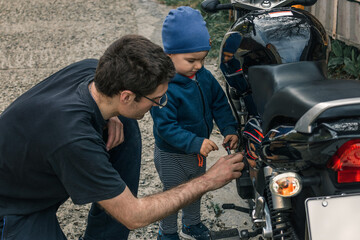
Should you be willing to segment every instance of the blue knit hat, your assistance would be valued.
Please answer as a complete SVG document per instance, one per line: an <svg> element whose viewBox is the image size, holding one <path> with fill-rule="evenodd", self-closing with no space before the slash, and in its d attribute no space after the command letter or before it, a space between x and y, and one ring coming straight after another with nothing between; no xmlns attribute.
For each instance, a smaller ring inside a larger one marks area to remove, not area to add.
<svg viewBox="0 0 360 240"><path fill-rule="evenodd" d="M171 10L165 19L163 24L162 33L162 40L165 52L169 54L184 53L188 53L204 51L209 51L211 47L210 44L210 36L206 27L206 23L203 19L201 14L199 11L187 6L182 6L175 9Z"/></svg>

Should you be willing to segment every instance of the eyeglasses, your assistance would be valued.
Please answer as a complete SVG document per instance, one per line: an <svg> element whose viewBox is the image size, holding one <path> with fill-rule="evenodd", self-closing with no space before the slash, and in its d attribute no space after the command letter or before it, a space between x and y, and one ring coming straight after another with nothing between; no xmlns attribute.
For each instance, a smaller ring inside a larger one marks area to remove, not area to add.
<svg viewBox="0 0 360 240"><path fill-rule="evenodd" d="M161 96L158 102L153 99L147 97L143 95L140 95L143 97L156 104L160 109L166 106L168 98L167 99L167 95L166 93L162 96Z"/></svg>

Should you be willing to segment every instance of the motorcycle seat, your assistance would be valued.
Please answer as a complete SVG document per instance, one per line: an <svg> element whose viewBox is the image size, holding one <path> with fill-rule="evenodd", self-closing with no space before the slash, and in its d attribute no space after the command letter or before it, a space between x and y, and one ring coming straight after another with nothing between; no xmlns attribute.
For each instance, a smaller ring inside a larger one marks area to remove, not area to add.
<svg viewBox="0 0 360 240"><path fill-rule="evenodd" d="M274 93L274 94L269 101L263 114L263 130L269 131L274 125L283 124L296 123L302 116L304 114L314 106L319 103L348 98L360 98L360 81L352 80L326 79L328 80L316 81L309 83L299 83L285 87ZM341 106L328 109L318 116L317 121L321 121L323 119L331 119L349 117L355 117L360 116L360 101L359 104ZM286 120L286 122L281 122Z"/></svg>
<svg viewBox="0 0 360 240"><path fill-rule="evenodd" d="M249 82L252 92L252 96L257 108L259 115L262 116L267 104L275 92L291 84L302 83L307 83L326 79L326 66L325 62L318 62L302 61L300 62L271 65L257 65L249 67Z"/></svg>
<svg viewBox="0 0 360 240"><path fill-rule="evenodd" d="M327 79L325 75L326 71L326 66L321 62L315 62L304 61L300 62L274 65L260 65L249 67L249 81L253 94L253 98L259 114L262 119L262 127L265 134L272 127L279 125L295 125L302 115L318 103L341 99L360 97L360 81L350 80ZM344 117L349 116L360 115L360 105L350 105L329 109L320 115L317 119Z"/></svg>

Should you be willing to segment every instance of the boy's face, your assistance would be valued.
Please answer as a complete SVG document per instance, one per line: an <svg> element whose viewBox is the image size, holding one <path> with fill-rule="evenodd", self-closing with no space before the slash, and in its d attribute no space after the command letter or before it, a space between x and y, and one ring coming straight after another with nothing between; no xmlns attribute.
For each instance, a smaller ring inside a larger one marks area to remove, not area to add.
<svg viewBox="0 0 360 240"><path fill-rule="evenodd" d="M169 54L170 59L171 58L176 70L176 72L182 75L187 76L191 76L195 74L203 65L204 64L204 60L208 53L208 51L203 51L199 52L189 53Z"/></svg>

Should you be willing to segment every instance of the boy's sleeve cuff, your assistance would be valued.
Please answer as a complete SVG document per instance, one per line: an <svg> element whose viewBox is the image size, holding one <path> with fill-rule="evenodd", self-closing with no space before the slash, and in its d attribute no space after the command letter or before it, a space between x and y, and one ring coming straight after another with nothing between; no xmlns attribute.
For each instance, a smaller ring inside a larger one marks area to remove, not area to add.
<svg viewBox="0 0 360 240"><path fill-rule="evenodd" d="M203 142L205 138L202 138L198 137L196 138L192 141L191 146L189 150L189 153L200 153L200 150Z"/></svg>
<svg viewBox="0 0 360 240"><path fill-rule="evenodd" d="M231 135L229 134L234 135L238 135L238 133L236 129L237 128L230 126L232 127L228 127L223 130L222 135L224 136Z"/></svg>

